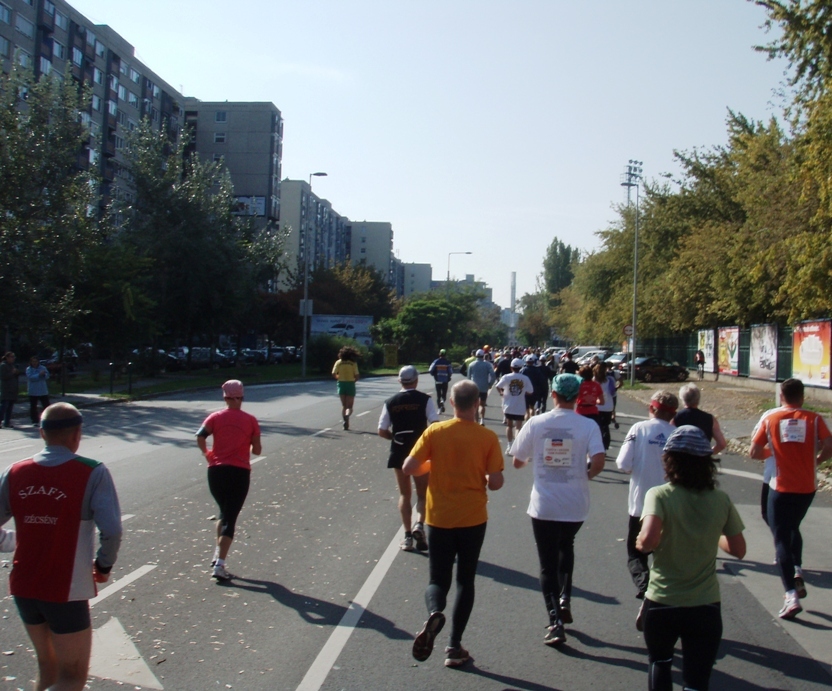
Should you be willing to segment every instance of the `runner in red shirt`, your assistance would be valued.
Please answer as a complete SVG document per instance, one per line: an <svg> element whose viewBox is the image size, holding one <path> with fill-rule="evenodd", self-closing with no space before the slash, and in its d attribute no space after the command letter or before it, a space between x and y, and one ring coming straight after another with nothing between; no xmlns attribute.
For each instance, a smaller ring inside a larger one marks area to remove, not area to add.
<svg viewBox="0 0 832 691"><path fill-rule="evenodd" d="M764 460L773 454L776 466L770 483L767 514L774 539L777 561L785 591L785 602L779 613L780 618L792 619L803 610L799 600L807 596L802 570L802 538L799 527L813 500L817 486L817 465L832 456L832 435L821 415L802 409L804 394L804 384L795 378L782 382L780 397L781 407L765 413L755 431L749 451L751 458Z"/></svg>

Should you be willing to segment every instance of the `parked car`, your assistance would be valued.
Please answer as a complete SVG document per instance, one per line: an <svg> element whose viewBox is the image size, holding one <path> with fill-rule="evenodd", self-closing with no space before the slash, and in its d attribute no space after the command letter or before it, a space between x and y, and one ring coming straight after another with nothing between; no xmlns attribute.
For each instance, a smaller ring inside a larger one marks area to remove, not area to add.
<svg viewBox="0 0 832 691"><path fill-rule="evenodd" d="M242 360L241 364L246 365L256 365L265 364L266 359L266 355L264 351L253 349L242 349L240 353Z"/></svg>
<svg viewBox="0 0 832 691"><path fill-rule="evenodd" d="M689 373L686 367L681 366L665 358L656 356L635 357L635 378L646 383L654 381L685 381L688 377ZM623 379L628 379L630 375L630 365L627 363L619 367Z"/></svg>
<svg viewBox="0 0 832 691"><path fill-rule="evenodd" d="M607 349L601 349L597 350L591 350L587 352L582 356L576 360L575 359L576 364L581 365L589 364L593 357L597 357L600 361L604 361L611 353L611 351Z"/></svg>

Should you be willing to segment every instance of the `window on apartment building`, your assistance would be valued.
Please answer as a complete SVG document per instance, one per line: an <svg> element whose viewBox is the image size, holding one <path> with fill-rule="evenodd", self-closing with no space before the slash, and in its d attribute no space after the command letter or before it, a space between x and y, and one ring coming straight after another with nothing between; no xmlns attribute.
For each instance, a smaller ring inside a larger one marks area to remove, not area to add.
<svg viewBox="0 0 832 691"><path fill-rule="evenodd" d="M69 30L69 20L67 16L56 10L55 17L55 22L56 26L57 26L65 31Z"/></svg>
<svg viewBox="0 0 832 691"><path fill-rule="evenodd" d="M122 111L120 111L117 116L116 119L119 125L126 125L127 119L126 113Z"/></svg>
<svg viewBox="0 0 832 691"><path fill-rule="evenodd" d="M2 3L0 3L0 22L7 23L5 24L10 24L11 16L11 11L9 7Z"/></svg>
<svg viewBox="0 0 832 691"><path fill-rule="evenodd" d="M86 43L92 46L95 46L96 42L96 35L92 32L88 30L86 33Z"/></svg>
<svg viewBox="0 0 832 691"><path fill-rule="evenodd" d="M136 122L132 120L128 120L128 125L127 123L128 131L133 132L138 126L137 122Z"/></svg>
<svg viewBox="0 0 832 691"><path fill-rule="evenodd" d="M33 58L28 52L18 49L17 52L17 58L18 62L23 68L27 69L31 69L33 66Z"/></svg>
<svg viewBox="0 0 832 691"><path fill-rule="evenodd" d="M366 237L361 237L361 242L362 244L366 243Z"/></svg>
<svg viewBox="0 0 832 691"><path fill-rule="evenodd" d="M51 74L52 70L52 65L50 61L45 57L41 56L39 59L39 67L41 74L46 75Z"/></svg>
<svg viewBox="0 0 832 691"><path fill-rule="evenodd" d="M130 78L135 84L139 84L140 82L141 76L137 70L131 68L130 71Z"/></svg>
<svg viewBox="0 0 832 691"><path fill-rule="evenodd" d="M360 254L366 254L366 248L361 248L360 250Z"/></svg>
<svg viewBox="0 0 832 691"><path fill-rule="evenodd" d="M102 108L102 100L100 96L94 95L92 97L92 109L98 112L101 112Z"/></svg>
<svg viewBox="0 0 832 691"><path fill-rule="evenodd" d="M223 123L227 122L227 112L225 111L216 111L215 116L215 122L219 123Z"/></svg>
<svg viewBox="0 0 832 691"><path fill-rule="evenodd" d="M99 68L95 67L93 69L93 78L94 82L100 85L104 85L104 73Z"/></svg>
<svg viewBox="0 0 832 691"><path fill-rule="evenodd" d="M98 57L104 57L106 49L104 45L100 42L97 42L95 46L95 52Z"/></svg>
<svg viewBox="0 0 832 691"><path fill-rule="evenodd" d="M23 0L24 3L29 5L30 6L34 6L34 0Z"/></svg>
<svg viewBox="0 0 832 691"><path fill-rule="evenodd" d="M21 15L19 13L16 17L15 28L18 32L31 39L34 39L35 35L35 27L33 23Z"/></svg>
<svg viewBox="0 0 832 691"><path fill-rule="evenodd" d="M226 133L224 132L217 132L215 133L214 134L214 143L225 143L226 141Z"/></svg>
<svg viewBox="0 0 832 691"><path fill-rule="evenodd" d="M0 36L0 57L6 58L10 58L11 43L4 37Z"/></svg>
<svg viewBox="0 0 832 691"><path fill-rule="evenodd" d="M118 107L116 101L108 100L108 113L114 117L117 117L118 113Z"/></svg>
<svg viewBox="0 0 832 691"><path fill-rule="evenodd" d="M116 150L123 150L124 146L124 138L118 135L115 135L115 146Z"/></svg>
<svg viewBox="0 0 832 691"><path fill-rule="evenodd" d="M122 75L126 77L129 75L129 66L123 61L121 61L119 70Z"/></svg>
<svg viewBox="0 0 832 691"><path fill-rule="evenodd" d="M49 0L45 0L43 5L45 13L50 16L54 16L56 10L54 4Z"/></svg>
<svg viewBox="0 0 832 691"><path fill-rule="evenodd" d="M121 85L118 85L117 90L118 96L120 100L126 100L127 96L127 91L125 87Z"/></svg>
<svg viewBox="0 0 832 691"><path fill-rule="evenodd" d="M67 52L66 46L59 42L53 39L52 43L52 47L53 57L56 57L62 60L66 60Z"/></svg>
<svg viewBox="0 0 832 691"><path fill-rule="evenodd" d="M130 105L136 108L140 107L139 106L139 99L137 95L131 92L128 92L128 101Z"/></svg>
<svg viewBox="0 0 832 691"><path fill-rule="evenodd" d="M222 162L224 158L223 154L218 153L214 153L213 156L213 161L216 162Z"/></svg>
<svg viewBox="0 0 832 691"><path fill-rule="evenodd" d="M73 45L72 52L72 61L75 65L81 67L83 60L83 54L81 50Z"/></svg>
<svg viewBox="0 0 832 691"><path fill-rule="evenodd" d="M89 161L91 165L95 165L97 163L98 159L98 152L95 148L90 148L89 151Z"/></svg>
<svg viewBox="0 0 832 691"><path fill-rule="evenodd" d="M161 92L160 87L154 84L152 90L152 92L153 98L159 99Z"/></svg>

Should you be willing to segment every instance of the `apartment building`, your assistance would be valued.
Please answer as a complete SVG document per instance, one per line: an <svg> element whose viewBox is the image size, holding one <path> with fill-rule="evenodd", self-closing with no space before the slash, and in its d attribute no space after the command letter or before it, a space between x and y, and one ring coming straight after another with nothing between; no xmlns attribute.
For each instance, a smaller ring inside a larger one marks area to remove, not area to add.
<svg viewBox="0 0 832 691"><path fill-rule="evenodd" d="M13 60L37 76L53 75L89 86L93 95L89 108L82 116L89 125L91 136L87 145L78 155L78 167L98 169L102 180L100 203L104 209L114 197L131 197L130 185L120 165L126 136L145 116L158 129L166 131L173 141L178 137L181 125L180 94L135 57L135 48L107 25L96 25L62 0L1 0L0 5L0 56L4 72L10 72Z"/></svg>
<svg viewBox="0 0 832 691"><path fill-rule="evenodd" d="M231 177L240 215L254 216L257 227L263 227L269 223L278 224L281 214L281 202L280 183L282 170L283 124L280 110L271 102L208 102L186 97L183 101L184 119L192 138L189 144L189 151L196 151L203 160L223 161Z"/></svg>
<svg viewBox="0 0 832 691"><path fill-rule="evenodd" d="M396 282L393 264L393 233L392 224L388 222L352 221L348 222L350 249L349 258L352 264L363 264L373 267L385 276L391 286L395 286Z"/></svg>
<svg viewBox="0 0 832 691"><path fill-rule="evenodd" d="M350 242L348 224L348 219L335 211L329 201L315 195L308 181L284 179L281 183L281 211L280 222L281 228L289 229L286 247L288 266L300 276L307 257L307 247L309 251L308 259L311 271L319 267L330 268L349 262Z"/></svg>
<svg viewBox="0 0 832 691"><path fill-rule="evenodd" d="M403 263L403 290L402 295L405 297L415 294L428 292L431 290L432 274L432 265L421 263Z"/></svg>

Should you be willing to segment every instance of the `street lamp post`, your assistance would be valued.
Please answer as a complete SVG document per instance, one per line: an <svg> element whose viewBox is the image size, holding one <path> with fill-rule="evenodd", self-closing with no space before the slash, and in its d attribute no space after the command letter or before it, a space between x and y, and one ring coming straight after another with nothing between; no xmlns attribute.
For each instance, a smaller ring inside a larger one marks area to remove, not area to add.
<svg viewBox="0 0 832 691"><path fill-rule="evenodd" d="M621 176L621 186L627 187L628 199L628 207L630 203L630 189L635 186L636 194L635 219L634 250L633 286L632 331L632 349L630 365L630 384L634 387L635 379L635 363L637 348L637 296L638 262L639 210L639 188L643 170L641 161L630 159Z"/></svg>
<svg viewBox="0 0 832 691"><path fill-rule="evenodd" d="M309 259L310 253L308 233L309 220L307 213L306 224L303 229L304 245L304 275L303 298L303 324L302 347L302 377L305 378L307 369L307 340L309 309L308 291L310 262ZM311 194L312 177L322 177L327 176L327 172L315 172L309 174L309 185ZM309 209L311 205L306 208Z"/></svg>
<svg viewBox="0 0 832 691"><path fill-rule="evenodd" d="M446 283L446 288L450 289L449 288L450 284L450 261L451 255L469 255L474 254L470 251L466 251L462 252L448 252L448 265Z"/></svg>

